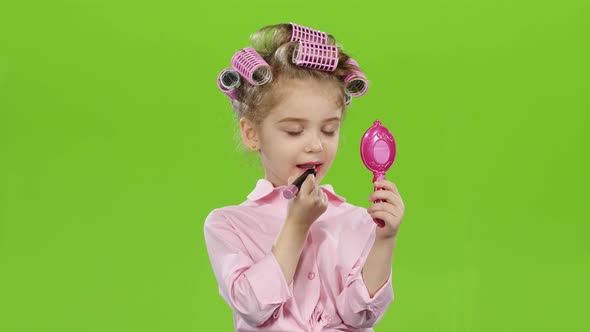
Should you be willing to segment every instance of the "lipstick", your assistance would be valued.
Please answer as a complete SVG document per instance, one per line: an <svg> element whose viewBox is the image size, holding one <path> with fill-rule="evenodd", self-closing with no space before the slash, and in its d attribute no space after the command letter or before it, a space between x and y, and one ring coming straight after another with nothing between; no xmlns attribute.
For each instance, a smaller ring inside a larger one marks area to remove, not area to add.
<svg viewBox="0 0 590 332"><path fill-rule="evenodd" d="M287 199L291 199L296 196L299 191L301 188L302 183L304 182L308 175L312 174L316 177L316 172L314 168L311 168L307 170L300 176L290 185L283 191L283 196Z"/></svg>

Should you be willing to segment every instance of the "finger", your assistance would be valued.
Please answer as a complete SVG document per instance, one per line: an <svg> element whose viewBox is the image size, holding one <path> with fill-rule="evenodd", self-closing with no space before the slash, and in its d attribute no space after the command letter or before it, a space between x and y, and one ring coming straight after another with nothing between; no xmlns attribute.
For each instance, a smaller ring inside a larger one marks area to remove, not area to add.
<svg viewBox="0 0 590 332"><path fill-rule="evenodd" d="M379 219L383 220L386 224L390 223L387 221L392 220L393 216L392 214L386 211L375 211L371 213L370 212L370 216L375 219Z"/></svg>
<svg viewBox="0 0 590 332"><path fill-rule="evenodd" d="M399 192L397 186L393 183L387 180L379 180L374 182L374 186L377 188L382 188L389 191L399 194Z"/></svg>
<svg viewBox="0 0 590 332"><path fill-rule="evenodd" d="M368 200L372 202L376 200L384 200L392 204L395 204L401 202L401 197L397 194L387 190L377 190L369 195Z"/></svg>
<svg viewBox="0 0 590 332"><path fill-rule="evenodd" d="M288 179L287 184L289 185L293 183L296 179L298 177L294 176L290 176Z"/></svg>
<svg viewBox="0 0 590 332"><path fill-rule="evenodd" d="M399 206L395 206L388 203L375 203L375 204L368 208L367 211L369 213L382 212L386 212L398 218L403 216L404 212L404 208Z"/></svg>
<svg viewBox="0 0 590 332"><path fill-rule="evenodd" d="M370 213L377 211L387 211L392 213L396 210L396 206L386 202L378 202L380 203L375 203L370 206L367 210Z"/></svg>
<svg viewBox="0 0 590 332"><path fill-rule="evenodd" d="M311 195L312 196L317 200L321 200L321 188L318 186L317 186L312 190Z"/></svg>
<svg viewBox="0 0 590 332"><path fill-rule="evenodd" d="M313 174L309 174L306 178L301 187L301 189L300 191L308 195L312 193L316 186L315 183L315 177Z"/></svg>
<svg viewBox="0 0 590 332"><path fill-rule="evenodd" d="M320 194L320 200L322 204L323 205L327 205L328 201L327 195L320 187L319 192L320 190L319 196Z"/></svg>

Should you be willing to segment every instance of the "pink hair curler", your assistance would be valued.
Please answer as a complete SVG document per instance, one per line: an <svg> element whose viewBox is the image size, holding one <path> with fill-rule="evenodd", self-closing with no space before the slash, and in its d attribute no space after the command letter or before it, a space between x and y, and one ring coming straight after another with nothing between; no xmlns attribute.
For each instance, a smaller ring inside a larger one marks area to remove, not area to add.
<svg viewBox="0 0 590 332"><path fill-rule="evenodd" d="M336 69L338 62L338 50L336 46L332 45L321 44L302 41L299 41L294 47L292 59L293 63L299 66L322 71L333 71Z"/></svg>
<svg viewBox="0 0 590 332"><path fill-rule="evenodd" d="M359 97L364 95L368 91L368 87L369 83L364 74L361 70L357 62L353 59L349 58L347 62L358 68L353 71L344 78L345 91L353 97Z"/></svg>
<svg viewBox="0 0 590 332"><path fill-rule="evenodd" d="M361 153L361 158L367 169L373 172L373 183L379 180L385 180L385 174L394 162L396 154L396 146L394 138L390 131L382 125L380 121L376 120L373 125L365 133L361 141L360 151ZM374 219L374 222L380 227L384 227L385 224L383 220L379 219ZM374 186L374 191L378 190L382 190L382 188L378 189ZM382 202L382 200L376 200L374 203Z"/></svg>
<svg viewBox="0 0 590 332"><path fill-rule="evenodd" d="M222 70L218 76L217 80L217 84L220 90L224 93L231 99L237 99L237 92L235 89L240 86L240 77L237 71L232 68L227 68Z"/></svg>
<svg viewBox="0 0 590 332"><path fill-rule="evenodd" d="M272 72L270 67L262 57L252 48L244 48L235 53L231 61L232 67L252 85L261 85L269 82L272 78Z"/></svg>
<svg viewBox="0 0 590 332"><path fill-rule="evenodd" d="M328 44L328 37L326 33L293 23L289 23L292 27L292 32L291 41L306 41L316 43L324 44Z"/></svg>

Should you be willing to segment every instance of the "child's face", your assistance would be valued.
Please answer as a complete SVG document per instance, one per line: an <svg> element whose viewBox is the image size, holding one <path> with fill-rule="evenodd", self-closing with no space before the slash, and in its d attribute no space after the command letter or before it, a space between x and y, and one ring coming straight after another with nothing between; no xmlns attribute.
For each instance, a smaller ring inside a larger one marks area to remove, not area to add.
<svg viewBox="0 0 590 332"><path fill-rule="evenodd" d="M334 82L320 81L313 79L292 79L281 85L282 98L262 122L257 135L260 143L260 156L265 172L265 177L276 187L286 185L289 177L301 175L306 170L297 165L313 162L321 164L316 170L316 178L318 184L329 170L337 152L343 104L341 100L342 96L338 91L339 87Z"/></svg>

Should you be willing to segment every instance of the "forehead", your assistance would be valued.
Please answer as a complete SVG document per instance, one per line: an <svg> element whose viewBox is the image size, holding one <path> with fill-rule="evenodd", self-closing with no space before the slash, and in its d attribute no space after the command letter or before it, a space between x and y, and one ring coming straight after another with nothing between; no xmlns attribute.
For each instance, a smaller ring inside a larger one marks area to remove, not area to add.
<svg viewBox="0 0 590 332"><path fill-rule="evenodd" d="M283 83L278 86L278 91L279 100L275 107L269 112L269 120L274 123L295 122L305 123L314 122L339 121L342 115L343 107L344 106L341 88L333 82L323 80L309 79L294 79Z"/></svg>

